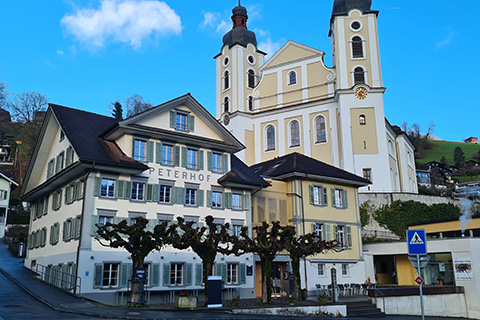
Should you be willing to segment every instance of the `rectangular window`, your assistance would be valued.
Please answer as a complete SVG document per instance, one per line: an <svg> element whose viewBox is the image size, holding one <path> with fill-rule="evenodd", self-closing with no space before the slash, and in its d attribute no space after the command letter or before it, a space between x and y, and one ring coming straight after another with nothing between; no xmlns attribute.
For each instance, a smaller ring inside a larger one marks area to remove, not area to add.
<svg viewBox="0 0 480 320"><path fill-rule="evenodd" d="M172 186L162 185L160 185L160 191L159 202L162 203L171 203Z"/></svg>
<svg viewBox="0 0 480 320"><path fill-rule="evenodd" d="M180 286L184 284L184 264L180 263L171 263L170 267L170 285Z"/></svg>
<svg viewBox="0 0 480 320"><path fill-rule="evenodd" d="M325 264L319 263L317 266L317 272L318 276L325 276Z"/></svg>
<svg viewBox="0 0 480 320"><path fill-rule="evenodd" d="M345 234L345 226L342 225L338 225L337 228L336 236L336 240L338 241L340 247L346 247Z"/></svg>
<svg viewBox="0 0 480 320"><path fill-rule="evenodd" d="M237 210L242 210L243 208L242 200L242 196L241 194L237 194L233 193L232 196L232 209Z"/></svg>
<svg viewBox="0 0 480 320"><path fill-rule="evenodd" d="M144 201L144 197L145 183L136 182L132 182L132 195L131 200L140 201Z"/></svg>
<svg viewBox="0 0 480 320"><path fill-rule="evenodd" d="M134 153L133 157L135 160L142 161L147 161L147 143L145 140L135 139L134 140Z"/></svg>
<svg viewBox="0 0 480 320"><path fill-rule="evenodd" d="M53 196L53 209L56 210L60 209L61 206L62 190L58 190L60 191L56 191Z"/></svg>
<svg viewBox="0 0 480 320"><path fill-rule="evenodd" d="M229 284L237 284L239 283L238 278L239 273L238 271L239 265L236 263L228 263L227 266L227 279L226 283Z"/></svg>
<svg viewBox="0 0 480 320"><path fill-rule="evenodd" d="M187 166L185 167L192 169L197 169L198 167L198 150L192 149L187 149Z"/></svg>
<svg viewBox="0 0 480 320"><path fill-rule="evenodd" d="M222 155L218 153L212 153L212 171L215 172L223 172L222 169Z"/></svg>
<svg viewBox="0 0 480 320"><path fill-rule="evenodd" d="M324 187L319 185L310 185L310 203L316 206L326 206L327 204L327 188Z"/></svg>
<svg viewBox="0 0 480 320"><path fill-rule="evenodd" d="M243 226L244 225L233 225L232 228L232 232L233 236L238 237L236 238L240 238L241 234L241 230Z"/></svg>
<svg viewBox="0 0 480 320"><path fill-rule="evenodd" d="M222 208L222 203L223 193L214 191L212 191L212 208Z"/></svg>
<svg viewBox="0 0 480 320"><path fill-rule="evenodd" d="M346 193L344 189L340 189L336 188L332 190L334 190L334 197L335 207L338 208L345 208L347 207L346 202L346 196L345 198Z"/></svg>
<svg viewBox="0 0 480 320"><path fill-rule="evenodd" d="M323 231L323 224L318 223L314 223L315 227L314 233L321 239L319 240L324 240Z"/></svg>
<svg viewBox="0 0 480 320"><path fill-rule="evenodd" d="M118 287L119 271L119 264L115 263L106 263L104 264L103 273L102 285L105 289L106 288Z"/></svg>
<svg viewBox="0 0 480 320"><path fill-rule="evenodd" d="M162 147L162 165L174 165L174 147L171 145L163 144Z"/></svg>
<svg viewBox="0 0 480 320"><path fill-rule="evenodd" d="M363 171L363 177L368 180L371 181L372 181L371 178L371 169L369 168L364 168Z"/></svg>
<svg viewBox="0 0 480 320"><path fill-rule="evenodd" d="M47 179L54 175L55 162L54 159L51 159L48 164L47 169Z"/></svg>
<svg viewBox="0 0 480 320"><path fill-rule="evenodd" d="M187 131L188 129L188 122L187 124L188 119L188 115L186 114L181 113L177 112L176 115L176 119L175 128L178 130Z"/></svg>
<svg viewBox="0 0 480 320"><path fill-rule="evenodd" d="M111 198L115 197L115 184L116 180L104 178L102 178L101 183L101 187L100 196L105 197Z"/></svg>
<svg viewBox="0 0 480 320"><path fill-rule="evenodd" d="M193 206L196 205L196 197L197 189L190 188L186 188L185 205L189 205Z"/></svg>
<svg viewBox="0 0 480 320"><path fill-rule="evenodd" d="M342 276L348 276L349 274L349 265L347 264L342 264Z"/></svg>
<svg viewBox="0 0 480 320"><path fill-rule="evenodd" d="M56 166L55 173L57 173L63 169L64 163L64 153L63 151L57 156L56 161Z"/></svg>
<svg viewBox="0 0 480 320"><path fill-rule="evenodd" d="M98 225L101 227L105 225L106 225L107 222L112 223L113 221L113 217L109 216L99 216L98 221Z"/></svg>

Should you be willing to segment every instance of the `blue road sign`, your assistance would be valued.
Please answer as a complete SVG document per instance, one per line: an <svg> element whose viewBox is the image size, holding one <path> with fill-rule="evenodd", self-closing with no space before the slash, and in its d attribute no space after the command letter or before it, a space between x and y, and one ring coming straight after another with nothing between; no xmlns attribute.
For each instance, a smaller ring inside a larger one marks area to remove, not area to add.
<svg viewBox="0 0 480 320"><path fill-rule="evenodd" d="M407 230L407 237L408 253L411 255L423 255L427 254L426 241L426 234L425 229L415 229L411 230Z"/></svg>

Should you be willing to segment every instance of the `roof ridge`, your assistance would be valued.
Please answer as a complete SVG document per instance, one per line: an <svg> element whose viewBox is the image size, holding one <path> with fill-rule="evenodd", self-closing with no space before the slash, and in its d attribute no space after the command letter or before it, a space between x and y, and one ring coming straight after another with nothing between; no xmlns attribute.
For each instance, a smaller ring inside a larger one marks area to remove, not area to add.
<svg viewBox="0 0 480 320"><path fill-rule="evenodd" d="M58 108L71 110L77 112L86 113L84 114L89 114L106 118L111 119L116 119L113 117L109 116L84 110L61 105L52 103L49 103L49 106L53 109Z"/></svg>

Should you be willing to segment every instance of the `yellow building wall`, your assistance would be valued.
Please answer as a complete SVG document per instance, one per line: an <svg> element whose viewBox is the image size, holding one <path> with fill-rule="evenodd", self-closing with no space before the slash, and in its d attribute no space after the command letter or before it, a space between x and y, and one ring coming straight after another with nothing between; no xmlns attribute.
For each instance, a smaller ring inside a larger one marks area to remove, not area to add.
<svg viewBox="0 0 480 320"><path fill-rule="evenodd" d="M329 72L326 71L321 62L312 63L307 65L307 70L308 92L308 96L309 100L314 100L318 99L327 98L328 94L327 79Z"/></svg>
<svg viewBox="0 0 480 320"><path fill-rule="evenodd" d="M292 117L284 119L284 127L286 128L285 132L284 141L280 141L280 143L284 143L285 145L286 154L291 154L289 153L297 152L303 154L304 154L304 147L303 134L304 130L303 117L299 116L295 116L297 117ZM299 126L300 126L299 130L300 138L300 146L295 147L291 147L290 145L289 130L289 125L290 121L294 120L294 119L299 121Z"/></svg>
<svg viewBox="0 0 480 320"><path fill-rule="evenodd" d="M288 69L282 71L282 76L283 98L283 105L288 105L297 104L302 102L302 85L303 87L301 70L300 66L295 68ZM291 71L295 71L297 76L297 80L296 84L292 85L288 85L288 75Z"/></svg>
<svg viewBox="0 0 480 320"><path fill-rule="evenodd" d="M283 225L292 224L288 221L292 218L292 206L291 197L286 196L288 191L288 183L281 181L272 181L272 186L266 189L263 189L255 194L253 200L253 226L258 225L265 221L270 224L273 221L279 221Z"/></svg>
<svg viewBox="0 0 480 320"><path fill-rule="evenodd" d="M247 130L245 130L245 158L246 164L250 166L254 164L255 164L255 142L254 129L253 131Z"/></svg>
<svg viewBox="0 0 480 320"><path fill-rule="evenodd" d="M356 108L350 109L351 117L351 127L353 147L354 154L378 154L378 146L377 142L376 129L375 112L374 108ZM360 125L359 119L360 115L365 115L366 119L366 125Z"/></svg>
<svg viewBox="0 0 480 320"><path fill-rule="evenodd" d="M396 255L396 267L397 273L398 285L405 286L411 286L416 285L415 280L417 276L417 273L408 259L408 255Z"/></svg>
<svg viewBox="0 0 480 320"><path fill-rule="evenodd" d="M272 67L280 65L291 61L304 59L308 57L312 57L316 55L313 51L306 50L295 45L291 44L281 53L269 64L269 67Z"/></svg>
<svg viewBox="0 0 480 320"><path fill-rule="evenodd" d="M262 110L275 107L277 106L277 76L276 72L271 74L267 74L263 75L262 80L258 87L257 87L255 91L258 91L260 95L257 99L260 105L258 109Z"/></svg>
<svg viewBox="0 0 480 320"><path fill-rule="evenodd" d="M323 162L331 164L332 162L332 154L331 150L332 146L329 128L330 119L330 115L328 111L322 111L324 112L313 113L309 115L310 127L311 125L310 133L310 137L312 154L312 158L316 159ZM320 114L325 117L326 123L327 137L327 141L323 143L316 143L316 137L315 126L314 121L315 117Z"/></svg>

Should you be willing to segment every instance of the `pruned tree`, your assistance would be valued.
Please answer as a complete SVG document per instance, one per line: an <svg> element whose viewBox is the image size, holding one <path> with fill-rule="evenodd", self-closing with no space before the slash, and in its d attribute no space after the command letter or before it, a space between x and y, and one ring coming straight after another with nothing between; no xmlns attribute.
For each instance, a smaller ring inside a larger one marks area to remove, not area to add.
<svg viewBox="0 0 480 320"><path fill-rule="evenodd" d="M262 303L271 303L272 288L271 271L272 262L277 254L284 249L281 241L282 229L278 221L273 221L271 227L265 220L261 225L253 227L253 235L251 239L248 233L248 228L243 227L241 233L241 238L234 242L234 245L236 254L241 254L251 252L257 254L260 258L262 289Z"/></svg>
<svg viewBox="0 0 480 320"><path fill-rule="evenodd" d="M14 95L12 100L7 103L7 107L10 111L13 119L18 122L23 123L33 122L35 113L41 111L45 111L49 101L48 97L38 92L33 91L29 91Z"/></svg>
<svg viewBox="0 0 480 320"><path fill-rule="evenodd" d="M457 146L454 150L454 160L455 166L456 166L460 168L464 166L465 164L465 156L463 151L461 147Z"/></svg>
<svg viewBox="0 0 480 320"><path fill-rule="evenodd" d="M123 108L120 102L118 101L116 101L111 103L111 108L112 112L111 115L115 118L119 120L123 120Z"/></svg>
<svg viewBox="0 0 480 320"><path fill-rule="evenodd" d="M5 106L6 100L8 95L7 88L6 84L4 82L0 82L0 108L3 108L4 104Z"/></svg>
<svg viewBox="0 0 480 320"><path fill-rule="evenodd" d="M142 217L136 217L133 224L128 224L126 220L122 220L120 223L116 224L108 222L102 226L97 225L97 233L98 237L96 239L101 245L114 248L123 248L131 254L133 265L133 270L144 267L144 261L148 254L154 250L161 250L162 247L170 243L171 239L171 234L175 231L171 225L169 228L166 221L156 226L153 232L147 229L148 220ZM140 282L134 280L133 272L131 276L132 282L131 290L132 288L131 302L134 304L140 302Z"/></svg>
<svg viewBox="0 0 480 320"><path fill-rule="evenodd" d="M310 233L303 235L297 236L296 230L294 226L286 226L284 227L279 227L282 229L281 234L281 242L282 246L289 254L292 265L294 288L294 296L297 300L301 299L300 266L300 260L308 256L323 253L329 251L339 252L340 250L338 242L336 240L327 242L322 239L314 233Z"/></svg>
<svg viewBox="0 0 480 320"><path fill-rule="evenodd" d="M125 102L125 106L126 112L127 117L130 117L147 110L153 107L153 105L148 101L144 100L144 98L137 94L135 94L130 97L123 102Z"/></svg>
<svg viewBox="0 0 480 320"><path fill-rule="evenodd" d="M177 224L173 226L180 232L172 233L172 243L175 248L180 249L186 249L190 247L202 260L203 270L203 281L205 285L205 298L204 305L206 306L208 302L208 286L207 277L212 275L213 266L217 253L226 254L230 254L234 253L234 247L229 243L232 238L228 235L229 223L219 225L215 224L212 215L205 217L205 226L195 225L194 221L187 222L181 217L177 217Z"/></svg>

